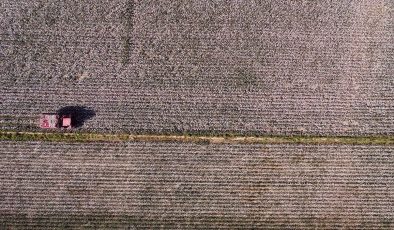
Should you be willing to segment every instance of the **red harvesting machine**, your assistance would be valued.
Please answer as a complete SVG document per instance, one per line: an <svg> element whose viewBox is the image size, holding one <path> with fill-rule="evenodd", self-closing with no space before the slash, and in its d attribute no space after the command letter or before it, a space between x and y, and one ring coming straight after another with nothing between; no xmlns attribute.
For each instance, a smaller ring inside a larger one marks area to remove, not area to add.
<svg viewBox="0 0 394 230"><path fill-rule="evenodd" d="M71 115L63 115L61 116L57 114L45 113L40 115L40 128L48 129L57 128L70 128L72 127L71 122Z"/></svg>

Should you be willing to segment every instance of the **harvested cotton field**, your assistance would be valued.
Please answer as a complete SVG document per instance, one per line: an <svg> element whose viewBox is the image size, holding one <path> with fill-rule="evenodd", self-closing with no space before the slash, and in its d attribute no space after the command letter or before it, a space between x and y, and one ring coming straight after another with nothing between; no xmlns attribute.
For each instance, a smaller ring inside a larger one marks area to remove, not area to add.
<svg viewBox="0 0 394 230"><path fill-rule="evenodd" d="M0 69L0 125L5 129L21 129L34 127L38 113L55 111L64 106L85 106L95 111L95 116L87 121L81 129L108 132L223 132L277 134L352 135L393 134L394 127L393 28L393 2L381 0L355 1L222 1L136 1L122 0L74 1L2 0L0 10Z"/></svg>
<svg viewBox="0 0 394 230"><path fill-rule="evenodd" d="M326 229L341 228L350 229L367 228L392 229L394 214L394 146L331 146L293 145L217 145L137 142L74 144L39 142L22 142L2 141L0 147L0 222L4 228L78 227L107 228L119 227L150 228L245 228Z"/></svg>

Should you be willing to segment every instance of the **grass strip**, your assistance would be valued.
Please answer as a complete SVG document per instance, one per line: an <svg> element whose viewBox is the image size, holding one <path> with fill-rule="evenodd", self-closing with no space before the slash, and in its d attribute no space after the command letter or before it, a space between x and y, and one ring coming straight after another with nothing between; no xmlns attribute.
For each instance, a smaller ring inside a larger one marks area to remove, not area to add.
<svg viewBox="0 0 394 230"><path fill-rule="evenodd" d="M206 144L297 144L320 145L394 145L394 136L311 136L303 136L299 135L291 136L221 136L177 135L165 135L143 134L116 134L94 133L85 133L81 132L71 133L47 132L24 132L0 131L0 140L17 141L41 141L64 142L111 142L134 141L157 142L180 142Z"/></svg>

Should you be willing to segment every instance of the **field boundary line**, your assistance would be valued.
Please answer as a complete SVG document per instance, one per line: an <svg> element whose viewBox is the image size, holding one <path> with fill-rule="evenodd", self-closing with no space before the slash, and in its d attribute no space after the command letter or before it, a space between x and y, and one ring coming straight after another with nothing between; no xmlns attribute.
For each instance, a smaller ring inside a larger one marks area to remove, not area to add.
<svg viewBox="0 0 394 230"><path fill-rule="evenodd" d="M189 143L212 144L297 144L320 145L394 145L394 136L309 136L303 136L299 135L287 136L232 136L218 135L214 136L194 135L186 135L145 134L119 134L91 133L77 132L73 133L65 132L30 132L2 131L0 129L0 141L41 141L64 142L120 142L131 141L154 142L178 142Z"/></svg>

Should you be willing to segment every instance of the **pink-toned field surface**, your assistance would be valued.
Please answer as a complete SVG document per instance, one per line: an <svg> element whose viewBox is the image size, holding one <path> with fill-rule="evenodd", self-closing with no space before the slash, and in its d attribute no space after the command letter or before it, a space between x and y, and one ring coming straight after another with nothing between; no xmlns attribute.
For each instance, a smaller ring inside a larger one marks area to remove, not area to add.
<svg viewBox="0 0 394 230"><path fill-rule="evenodd" d="M113 1L16 1L2 0L0 10L0 116L12 116L12 120L0 118L3 128L18 129L20 123L34 125L39 112L54 112L63 106L85 105L96 112L96 116L86 122L82 128L86 130L133 132L234 132L241 133L347 135L392 134L394 129L393 56L393 2L381 0L355 1L235 1L223 2L197 1L136 1L117 0Z"/></svg>
<svg viewBox="0 0 394 230"><path fill-rule="evenodd" d="M0 226L22 228L78 227L99 228L127 227L144 228L227 228L336 229L392 229L394 214L394 148L390 146L319 146L297 145L206 145L171 143L154 143L140 142L75 144L35 142L13 142L3 141L0 146Z"/></svg>
<svg viewBox="0 0 394 230"><path fill-rule="evenodd" d="M72 0L0 0L0 130L37 130L39 113L54 112L66 106L81 106L90 111L89 119L81 123L79 131L175 133L197 133L349 135L394 135L394 4L392 0L289 1L216 1L194 0L186 1ZM192 228L357 229L394 229L394 148L389 146L240 145L161 143L136 142L68 144L64 143L0 141L0 229L19 228L118 228L133 229L149 228L184 229Z"/></svg>

